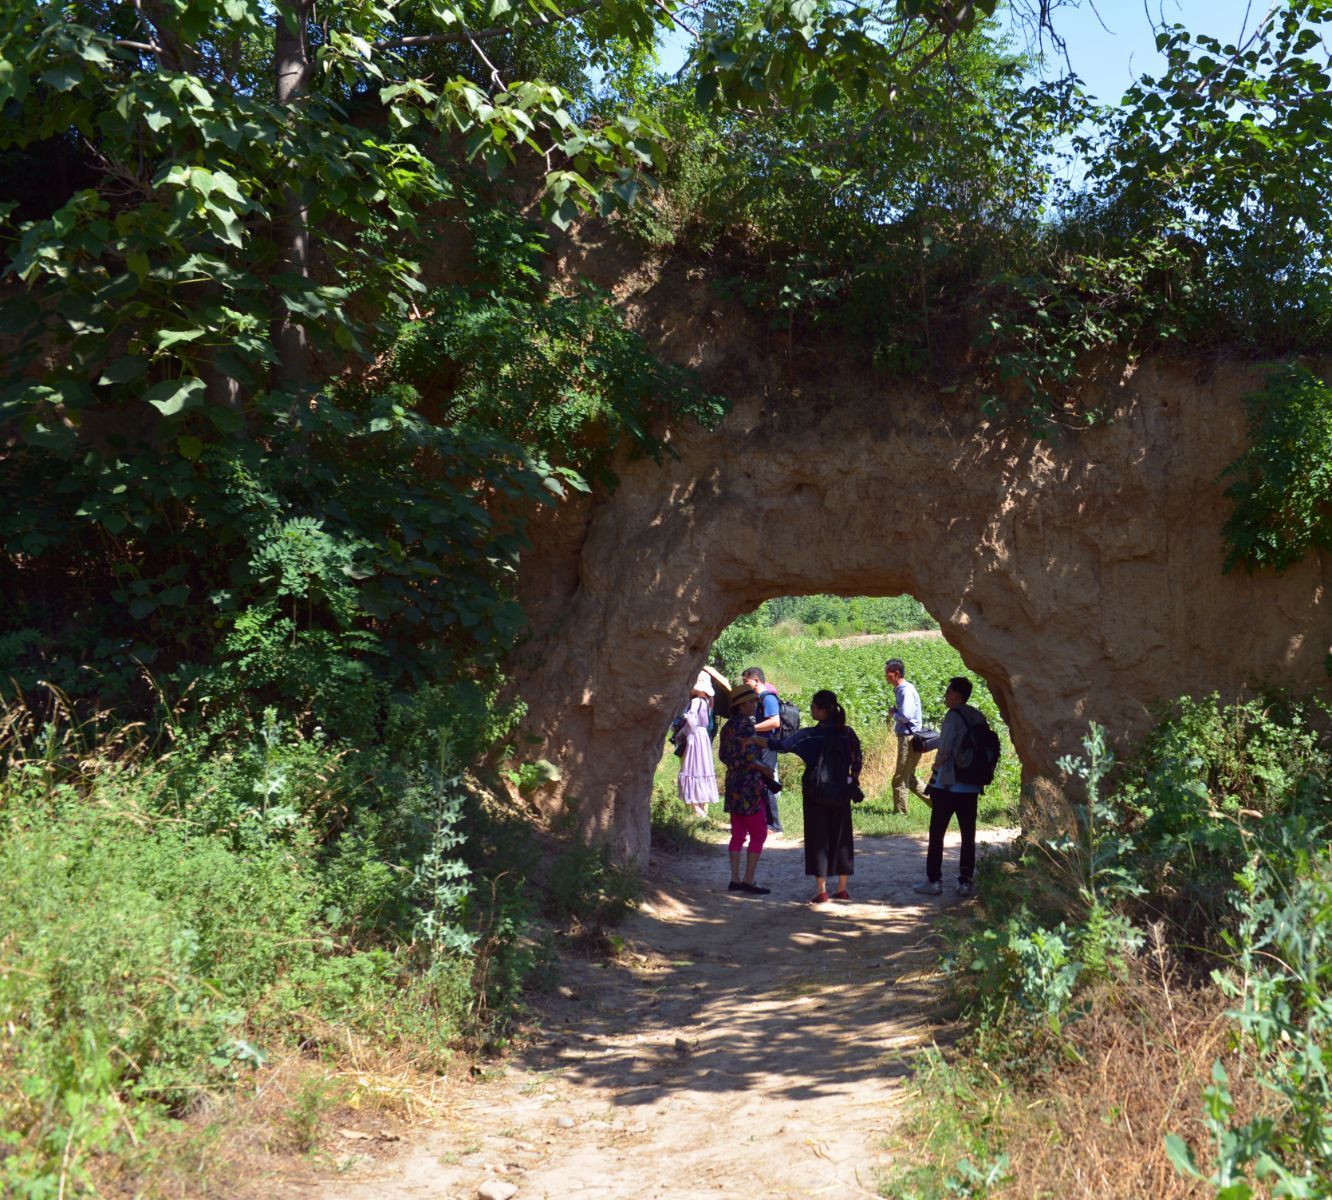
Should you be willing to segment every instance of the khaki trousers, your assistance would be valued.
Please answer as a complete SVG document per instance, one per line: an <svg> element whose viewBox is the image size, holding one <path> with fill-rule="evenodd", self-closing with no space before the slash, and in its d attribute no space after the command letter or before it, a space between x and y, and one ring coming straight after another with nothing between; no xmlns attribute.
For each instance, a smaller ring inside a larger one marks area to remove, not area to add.
<svg viewBox="0 0 1332 1200"><path fill-rule="evenodd" d="M911 734L894 734L896 741L896 757L892 781L894 813L907 813L908 791L919 794L919 786L915 773L921 752L911 747Z"/></svg>

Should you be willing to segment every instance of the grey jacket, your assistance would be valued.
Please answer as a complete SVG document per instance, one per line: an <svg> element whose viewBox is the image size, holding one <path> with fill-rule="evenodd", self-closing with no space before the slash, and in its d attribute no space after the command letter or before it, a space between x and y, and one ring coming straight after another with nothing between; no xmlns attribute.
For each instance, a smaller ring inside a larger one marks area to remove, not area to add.
<svg viewBox="0 0 1332 1200"><path fill-rule="evenodd" d="M985 717L979 710L967 703L948 711L942 724L934 770L933 785L944 788L951 788L957 785L954 762L954 755L960 744L967 724L985 722ZM960 785L967 788L972 785Z"/></svg>

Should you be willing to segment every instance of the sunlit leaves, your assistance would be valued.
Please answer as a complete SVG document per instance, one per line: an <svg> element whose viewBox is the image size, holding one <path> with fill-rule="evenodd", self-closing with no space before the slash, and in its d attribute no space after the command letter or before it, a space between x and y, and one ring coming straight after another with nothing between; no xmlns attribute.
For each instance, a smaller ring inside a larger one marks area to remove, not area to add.
<svg viewBox="0 0 1332 1200"><path fill-rule="evenodd" d="M1280 571L1300 561L1311 548L1332 549L1332 388L1301 365L1286 365L1271 371L1263 388L1246 399L1251 447L1225 469L1222 478L1234 478L1225 491L1235 508L1224 527L1227 545L1226 570L1241 566L1251 572L1265 567Z"/></svg>

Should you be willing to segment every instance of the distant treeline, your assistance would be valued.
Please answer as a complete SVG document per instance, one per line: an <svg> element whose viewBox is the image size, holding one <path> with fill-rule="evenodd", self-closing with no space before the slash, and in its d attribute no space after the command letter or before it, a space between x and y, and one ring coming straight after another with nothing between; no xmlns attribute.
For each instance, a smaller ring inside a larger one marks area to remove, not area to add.
<svg viewBox="0 0 1332 1200"><path fill-rule="evenodd" d="M819 595L779 597L765 602L754 613L754 623L763 628L793 623L821 636L831 636L836 633L894 633L937 628L937 623L918 600L908 595L889 597L846 597Z"/></svg>

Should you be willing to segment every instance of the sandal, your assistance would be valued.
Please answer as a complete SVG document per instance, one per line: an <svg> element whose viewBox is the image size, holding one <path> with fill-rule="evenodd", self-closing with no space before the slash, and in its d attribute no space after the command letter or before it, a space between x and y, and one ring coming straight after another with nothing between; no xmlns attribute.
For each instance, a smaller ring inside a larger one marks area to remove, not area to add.
<svg viewBox="0 0 1332 1200"><path fill-rule="evenodd" d="M811 905L820 905L829 902L829 894L825 891L821 891L812 897L808 902Z"/></svg>
<svg viewBox="0 0 1332 1200"><path fill-rule="evenodd" d="M849 901L851 898L848 890L844 889L832 894L830 899L842 901Z"/></svg>

